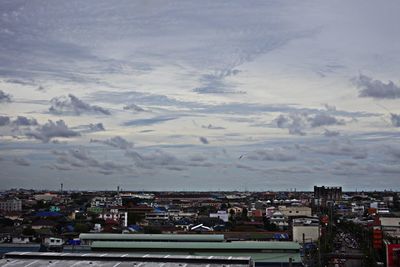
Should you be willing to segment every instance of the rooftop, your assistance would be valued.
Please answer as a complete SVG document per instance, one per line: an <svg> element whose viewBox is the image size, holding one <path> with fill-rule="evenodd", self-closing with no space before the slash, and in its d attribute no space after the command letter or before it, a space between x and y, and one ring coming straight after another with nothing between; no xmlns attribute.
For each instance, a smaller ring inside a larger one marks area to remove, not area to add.
<svg viewBox="0 0 400 267"><path fill-rule="evenodd" d="M120 241L177 241L184 242L182 241L188 242L192 241L201 242L224 242L224 235L215 235L207 234L209 235L201 234L105 234L83 233L78 237L82 240L92 240L107 241L105 240L113 241L111 240Z"/></svg>
<svg viewBox="0 0 400 267"><path fill-rule="evenodd" d="M200 267L205 266L214 267L218 266L235 267L241 267L252 266L250 257L224 257L220 256L216 257L190 256L169 255L117 254L103 254L89 253L85 254L73 253L45 253L27 252L21 253L14 252L5 254L5 258L0 260L0 266L28 266L32 267L39 266L45 266L50 265L55 267L74 266L102 266L106 267L117 266L121 267L126 266L131 266L154 267L160 266L169 267L176 267L184 265L188 267L192 266L196 266Z"/></svg>

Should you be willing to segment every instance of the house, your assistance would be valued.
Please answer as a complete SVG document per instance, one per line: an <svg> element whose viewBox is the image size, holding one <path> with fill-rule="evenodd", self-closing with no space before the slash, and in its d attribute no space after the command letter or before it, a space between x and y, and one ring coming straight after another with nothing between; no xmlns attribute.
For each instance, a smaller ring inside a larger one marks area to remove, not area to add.
<svg viewBox="0 0 400 267"><path fill-rule="evenodd" d="M279 206L278 209L283 215L289 218L294 217L311 217L312 215L312 211L310 207L300 206Z"/></svg>
<svg viewBox="0 0 400 267"><path fill-rule="evenodd" d="M288 227L288 223L287 219L283 213L279 211L275 211L269 218L270 222L275 224L276 225L281 229L284 229Z"/></svg>
<svg viewBox="0 0 400 267"><path fill-rule="evenodd" d="M226 222L230 221L229 220L229 214L225 211L217 211L217 213L210 213L209 216L211 218L218 218L223 221Z"/></svg>

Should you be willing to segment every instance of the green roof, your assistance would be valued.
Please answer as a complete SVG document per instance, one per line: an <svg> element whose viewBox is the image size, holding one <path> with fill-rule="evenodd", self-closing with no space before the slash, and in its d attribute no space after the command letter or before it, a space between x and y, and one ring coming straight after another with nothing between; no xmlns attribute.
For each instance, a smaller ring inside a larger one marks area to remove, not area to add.
<svg viewBox="0 0 400 267"><path fill-rule="evenodd" d="M131 242L127 241L123 242L107 241L93 241L91 248L103 248L126 249L185 249L194 250L198 249L207 250L295 250L295 251L300 249L299 243L286 241L246 241L224 242Z"/></svg>
<svg viewBox="0 0 400 267"><path fill-rule="evenodd" d="M301 262L300 250L300 245L295 242L280 242L276 241L268 242L241 241L231 242L223 242L219 243L213 242L187 242L183 243L179 242L114 242L94 241L91 247L94 250L113 250L127 251L131 250L138 251L142 251L151 254L180 255L203 256L221 256L244 257L250 257L256 262L279 263L285 263L289 262L289 258L292 258L293 262L297 263Z"/></svg>
<svg viewBox="0 0 400 267"><path fill-rule="evenodd" d="M224 242L224 235L196 234L107 234L83 233L79 235L80 240L107 241L185 241L208 242Z"/></svg>

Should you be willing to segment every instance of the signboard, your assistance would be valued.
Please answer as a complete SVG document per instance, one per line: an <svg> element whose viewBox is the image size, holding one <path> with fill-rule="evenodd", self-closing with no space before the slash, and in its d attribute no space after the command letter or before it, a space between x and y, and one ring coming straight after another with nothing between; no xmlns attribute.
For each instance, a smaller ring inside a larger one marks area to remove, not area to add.
<svg viewBox="0 0 400 267"><path fill-rule="evenodd" d="M400 244L387 244L387 266L390 267L396 267L400 266Z"/></svg>
<svg viewBox="0 0 400 267"><path fill-rule="evenodd" d="M56 206L51 206L49 210L52 212L59 212L60 210L60 208Z"/></svg>
<svg viewBox="0 0 400 267"><path fill-rule="evenodd" d="M382 247L382 239L383 237L382 230L378 228L375 228L373 231L373 245L374 249L381 249Z"/></svg>

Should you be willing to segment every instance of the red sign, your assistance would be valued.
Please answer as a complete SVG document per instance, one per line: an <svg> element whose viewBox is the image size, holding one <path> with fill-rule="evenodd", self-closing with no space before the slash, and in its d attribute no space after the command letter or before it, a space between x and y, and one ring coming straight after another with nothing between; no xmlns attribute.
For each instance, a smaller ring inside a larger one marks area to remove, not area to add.
<svg viewBox="0 0 400 267"><path fill-rule="evenodd" d="M329 217L326 215L325 215L321 217L321 222L325 224L328 224L329 220Z"/></svg>
<svg viewBox="0 0 400 267"><path fill-rule="evenodd" d="M396 267L400 266L400 244L388 244L387 247L387 266L390 267Z"/></svg>
<svg viewBox="0 0 400 267"><path fill-rule="evenodd" d="M382 247L382 239L383 237L382 230L378 228L373 230L373 245L374 249L381 249Z"/></svg>

